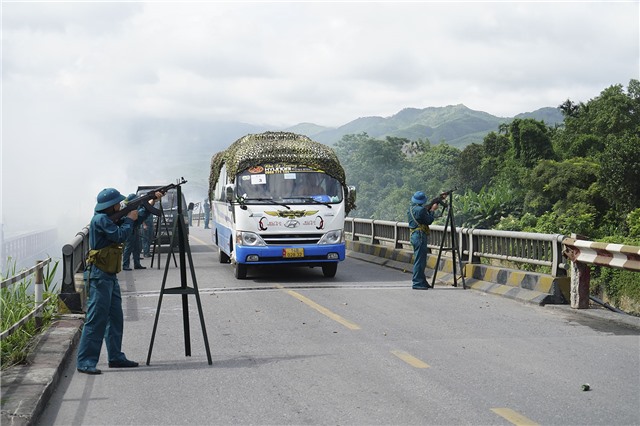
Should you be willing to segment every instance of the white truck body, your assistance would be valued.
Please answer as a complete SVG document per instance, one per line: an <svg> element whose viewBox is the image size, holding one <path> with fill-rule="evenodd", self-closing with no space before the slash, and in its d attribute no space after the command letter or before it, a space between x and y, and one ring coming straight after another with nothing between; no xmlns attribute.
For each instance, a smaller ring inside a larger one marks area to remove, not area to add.
<svg viewBox="0 0 640 426"><path fill-rule="evenodd" d="M302 155L292 155L289 145L280 143L303 138L304 145L318 148L319 144L299 135L288 133L268 133L259 135L249 135L244 142L265 150L261 153L251 149L249 154L241 153L242 139L232 145L233 151L219 153L212 159L212 177L210 181L210 190L212 229L212 242L219 247L219 261L234 263L236 279L246 278L248 268L252 265L279 264L293 266L321 267L324 275L331 278L335 275L338 263L345 259L344 220L349 208L348 201L354 198L356 193L345 185L343 171L336 158L325 158L321 161ZM332 152L328 147L320 146L320 151L312 150L314 156L328 157ZM333 171L319 168L325 162ZM248 161L246 157L255 157Z"/></svg>

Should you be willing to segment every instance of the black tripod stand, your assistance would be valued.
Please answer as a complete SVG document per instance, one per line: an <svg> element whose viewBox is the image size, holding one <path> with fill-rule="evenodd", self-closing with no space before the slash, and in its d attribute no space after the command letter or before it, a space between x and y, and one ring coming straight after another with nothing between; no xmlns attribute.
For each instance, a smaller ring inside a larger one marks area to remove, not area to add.
<svg viewBox="0 0 640 426"><path fill-rule="evenodd" d="M186 235L185 223L181 203L178 203L178 214L173 226L173 231L171 235L170 250L170 254L166 261L163 280L159 297L158 305L146 364L149 365L159 317L160 310L164 294L177 294L182 295L183 321L184 329L185 351L185 356L191 356L190 331L189 326L188 303L188 295L195 295L205 346L209 366L212 365L212 360L206 330L193 262L190 249ZM177 236L178 240L180 267L180 278L181 286L172 288L165 288L169 266L174 247L174 240ZM193 287L187 287L186 257L188 257ZM178 183L177 190L177 194L178 200L182 200L181 187Z"/></svg>
<svg viewBox="0 0 640 426"><path fill-rule="evenodd" d="M159 204L161 215L155 222L155 227L153 241L153 254L151 260L151 266L152 268L157 254L157 268L160 269L161 259L161 255L160 255L162 243L161 239L162 233L160 232L161 226L164 231L167 237L172 234L169 233L169 228L164 211L162 204L162 199L160 199ZM170 252L173 256L174 264L177 268L177 263L174 252Z"/></svg>
<svg viewBox="0 0 640 426"><path fill-rule="evenodd" d="M464 271L457 242L457 238L453 208L453 193L454 189L444 192L440 195L443 200L449 196L449 200L448 204L443 201L439 203L444 206L447 213L447 217L445 224L432 280L431 288L434 288L435 282L443 251L452 251L452 270L454 282L452 286L457 287L457 271L456 260L460 269L462 283L465 290L467 288L464 275ZM450 241L450 247L445 247L445 242L447 239L447 232L449 229Z"/></svg>

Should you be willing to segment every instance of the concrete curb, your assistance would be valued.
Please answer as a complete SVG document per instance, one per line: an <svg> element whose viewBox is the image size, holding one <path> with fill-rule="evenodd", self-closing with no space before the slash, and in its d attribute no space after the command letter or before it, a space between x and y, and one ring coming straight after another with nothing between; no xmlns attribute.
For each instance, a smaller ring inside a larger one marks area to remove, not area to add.
<svg viewBox="0 0 640 426"><path fill-rule="evenodd" d="M503 268L497 268L484 265L471 265L474 277L465 276L465 285L475 290L537 305L545 305L549 303L557 303L562 300L562 296L543 291L543 287L551 289L555 293L561 293L555 287L555 281L545 287L537 283L547 284L545 278L542 274L524 273L517 271L508 271ZM389 267L405 272L412 273L413 261L413 253L405 249L397 249L355 241L347 241L347 256ZM436 285L452 286L455 282L453 273L453 261L449 258L442 258L437 266L438 274L436 278ZM429 281L436 268L437 258L434 254L429 254L427 260L427 268L425 272ZM485 275L499 279L486 280ZM458 286L462 286L460 277L458 279Z"/></svg>
<svg viewBox="0 0 640 426"><path fill-rule="evenodd" d="M411 274L413 266L410 257L408 261L402 261L391 259L357 251L347 250L346 254L348 257L388 267L407 273ZM436 284L448 286L454 284L453 276L451 273L440 270L436 279ZM472 285L472 282L479 281L468 278L466 278L466 283L468 287L481 291L487 291L492 286L500 286L493 283L485 283L489 286L483 286L480 281L476 284ZM433 269L428 268L424 271L429 281L433 276ZM494 290L493 294L498 294L498 292ZM410 282L406 285L410 288ZM435 261L430 262L435 264Z"/></svg>
<svg viewBox="0 0 640 426"><path fill-rule="evenodd" d="M33 425L42 413L50 397L55 390L60 380L61 375L72 355L79 338L81 329L84 319L84 315L60 315L40 337L26 364L13 366L2 372L1 395L1 421L3 425Z"/></svg>

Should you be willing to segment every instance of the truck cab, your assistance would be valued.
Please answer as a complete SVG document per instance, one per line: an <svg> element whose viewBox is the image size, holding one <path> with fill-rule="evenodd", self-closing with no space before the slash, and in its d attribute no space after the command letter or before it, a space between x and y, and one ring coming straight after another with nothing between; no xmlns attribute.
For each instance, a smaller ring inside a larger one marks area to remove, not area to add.
<svg viewBox="0 0 640 426"><path fill-rule="evenodd" d="M324 277L334 277L339 262L345 259L344 219L355 200L355 190L346 186L344 172L332 150L304 136L285 132L268 132L263 134L246 136L233 144L229 149L213 156L210 190L212 221L212 240L219 250L219 262L234 264L236 278L243 279L252 265L277 264L288 266L321 267Z"/></svg>

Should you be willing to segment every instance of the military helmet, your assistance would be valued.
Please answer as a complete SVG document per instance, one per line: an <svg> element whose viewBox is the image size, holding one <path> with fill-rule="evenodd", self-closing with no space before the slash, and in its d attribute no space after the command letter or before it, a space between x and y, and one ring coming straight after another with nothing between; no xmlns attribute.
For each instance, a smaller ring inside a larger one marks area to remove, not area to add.
<svg viewBox="0 0 640 426"><path fill-rule="evenodd" d="M427 201L427 198L423 191L416 191L412 197L411 202L415 204L422 205Z"/></svg>
<svg viewBox="0 0 640 426"><path fill-rule="evenodd" d="M97 199L97 203L95 207L95 211L98 212L106 209L114 205L119 203L126 198L122 195L121 195L119 191L113 188L105 188L98 194Z"/></svg>

